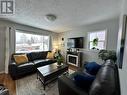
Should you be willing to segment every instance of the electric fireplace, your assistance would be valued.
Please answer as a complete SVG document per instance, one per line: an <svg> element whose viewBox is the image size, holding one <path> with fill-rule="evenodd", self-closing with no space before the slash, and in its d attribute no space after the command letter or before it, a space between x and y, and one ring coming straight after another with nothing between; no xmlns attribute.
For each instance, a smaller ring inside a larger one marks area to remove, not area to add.
<svg viewBox="0 0 127 95"><path fill-rule="evenodd" d="M78 56L69 54L67 56L67 63L78 67Z"/></svg>

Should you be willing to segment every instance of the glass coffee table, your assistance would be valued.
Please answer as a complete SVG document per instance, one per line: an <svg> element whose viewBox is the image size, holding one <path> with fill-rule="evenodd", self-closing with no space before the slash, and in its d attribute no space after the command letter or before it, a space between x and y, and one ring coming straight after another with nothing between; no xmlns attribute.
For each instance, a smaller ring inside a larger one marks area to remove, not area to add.
<svg viewBox="0 0 127 95"><path fill-rule="evenodd" d="M37 68L37 79L39 79L42 83L45 91L45 86L49 83L58 78L58 77L66 72L68 72L68 65L66 64L62 64L62 65L58 67L57 64L58 63L55 63L48 65Z"/></svg>

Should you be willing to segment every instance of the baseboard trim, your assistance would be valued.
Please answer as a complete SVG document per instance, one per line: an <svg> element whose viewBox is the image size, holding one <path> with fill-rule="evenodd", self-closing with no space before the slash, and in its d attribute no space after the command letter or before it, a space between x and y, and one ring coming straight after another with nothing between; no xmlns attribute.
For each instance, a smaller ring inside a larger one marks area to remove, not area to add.
<svg viewBox="0 0 127 95"><path fill-rule="evenodd" d="M1 74L5 73L5 71L0 71L0 75Z"/></svg>

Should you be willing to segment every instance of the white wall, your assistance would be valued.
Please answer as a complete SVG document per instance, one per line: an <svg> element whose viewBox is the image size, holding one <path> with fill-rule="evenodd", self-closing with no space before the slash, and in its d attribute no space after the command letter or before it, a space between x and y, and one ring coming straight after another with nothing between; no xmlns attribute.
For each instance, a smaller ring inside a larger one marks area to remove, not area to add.
<svg viewBox="0 0 127 95"><path fill-rule="evenodd" d="M98 51L92 51L87 49L88 42L87 40L87 36L88 32L92 32L100 30L102 30L106 29L107 31L107 49L114 50L118 49L117 48L117 40L118 36L119 22L119 17L115 17L104 21L99 22L88 25L82 26L79 28L78 29L74 29L71 31L66 32L62 33L59 34L59 43L63 42L61 40L63 37L64 39L65 46L63 48L60 44L60 48L65 51L64 54L65 54L67 47L67 38L78 37L84 37L85 39L84 45L85 49L80 50L83 51L84 55L83 53L83 62L86 61L95 61L99 63L101 63L101 62L98 58Z"/></svg>
<svg viewBox="0 0 127 95"><path fill-rule="evenodd" d="M58 39L57 40L58 35L57 37L58 34L53 32L41 29L39 29L37 28L24 25L11 22L10 21L0 20L0 27L7 27L11 27L10 42L10 55L15 52L15 29L19 29L29 31L27 32L32 32L41 34L46 35L50 35L52 40L52 43L56 42ZM2 51L4 51L2 50L6 47L2 45L4 43L5 39L3 38L5 38L5 34L3 30L1 29L3 28L0 28L0 51ZM4 71L4 59L2 58L0 58L0 63L1 61L0 66L0 72L3 71ZM5 55L5 52L2 53L3 52L0 52L3 54L1 55Z"/></svg>

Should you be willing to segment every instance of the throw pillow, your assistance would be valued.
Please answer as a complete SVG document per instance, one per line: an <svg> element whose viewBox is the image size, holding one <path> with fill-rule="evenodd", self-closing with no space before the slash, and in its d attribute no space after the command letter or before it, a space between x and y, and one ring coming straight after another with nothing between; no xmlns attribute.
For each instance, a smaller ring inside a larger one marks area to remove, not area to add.
<svg viewBox="0 0 127 95"><path fill-rule="evenodd" d="M16 63L16 64L20 64L28 62L28 58L27 58L26 54L23 54L19 55L14 55L14 59Z"/></svg>
<svg viewBox="0 0 127 95"><path fill-rule="evenodd" d="M89 62L86 64L84 64L84 66L86 70L86 72L92 75L96 75L101 66L102 65L100 65L95 62Z"/></svg>
<svg viewBox="0 0 127 95"><path fill-rule="evenodd" d="M90 76L83 74L85 75L77 74L78 75L74 76L74 79L75 83L78 87L83 88L87 90L89 89L91 85L95 78L95 76Z"/></svg>
<svg viewBox="0 0 127 95"><path fill-rule="evenodd" d="M47 59L54 59L54 52L48 52L47 57Z"/></svg>

